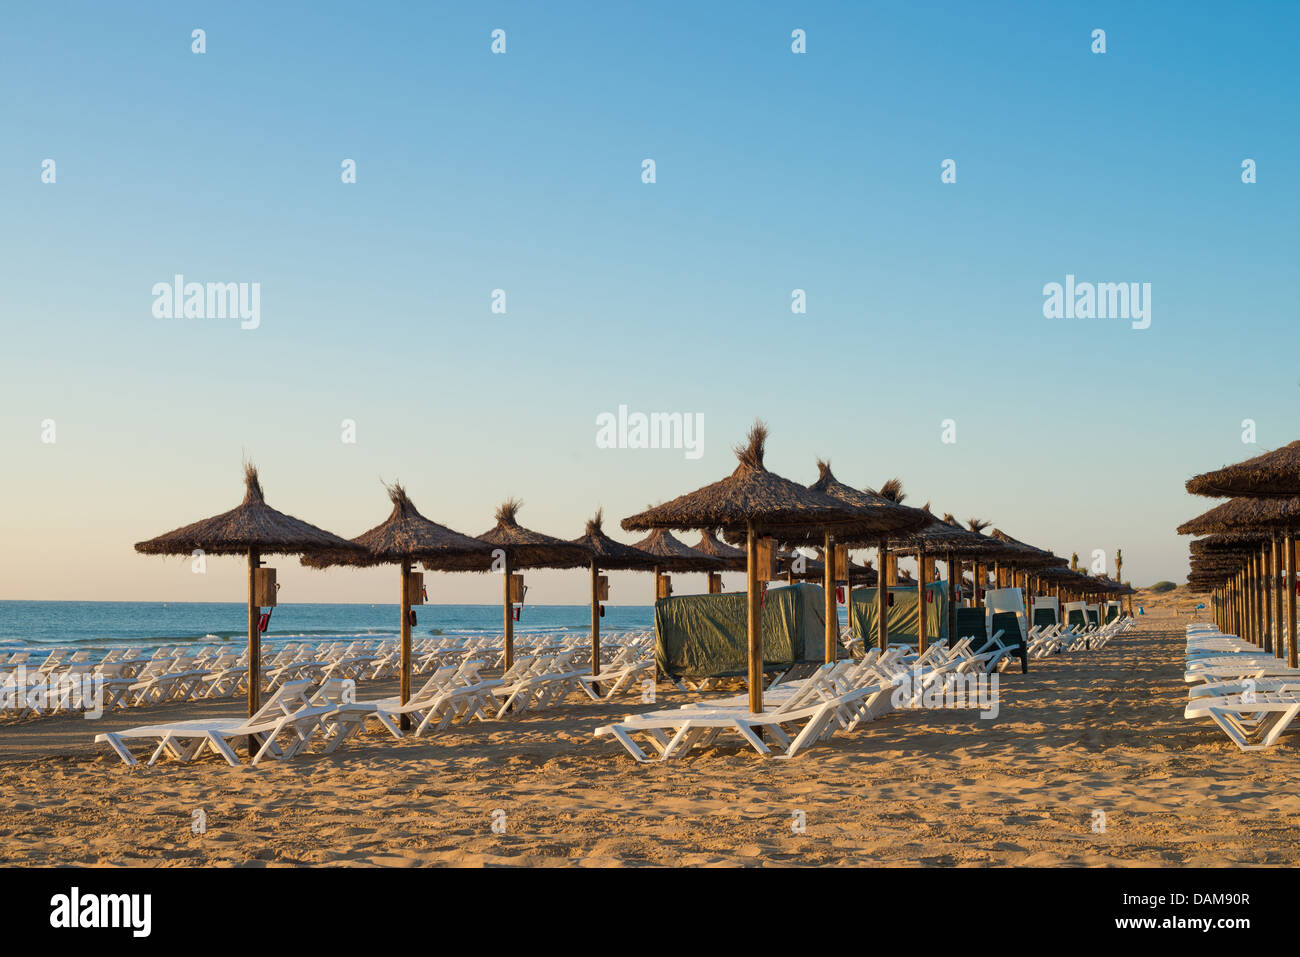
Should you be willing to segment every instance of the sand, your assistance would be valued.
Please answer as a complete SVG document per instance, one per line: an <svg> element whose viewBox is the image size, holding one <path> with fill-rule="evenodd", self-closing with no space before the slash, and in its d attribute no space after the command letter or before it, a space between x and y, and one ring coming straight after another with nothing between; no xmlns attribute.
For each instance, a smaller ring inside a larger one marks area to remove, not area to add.
<svg viewBox="0 0 1300 957"><path fill-rule="evenodd" d="M633 698L598 706L575 694L560 708L399 742L375 731L331 755L236 769L209 756L190 766L171 762L132 771L92 738L100 730L161 720L171 709L119 713L97 722L60 717L0 725L0 863L111 865L694 865L1160 865L1295 864L1300 858L1300 795L1295 794L1296 741L1288 738L1269 752L1241 753L1211 723L1184 721L1181 666L1187 603L1145 597L1141 625L1100 651L1064 655L1003 675L1000 717L986 722L967 710L898 712L789 761L767 761L733 747L702 752L670 765L637 765L613 741L593 739L592 728L626 713L650 709ZM240 702L175 706L175 715L238 714ZM195 810L206 815L206 834L191 833ZM666 686L659 706L684 699ZM1094 832L1095 812L1104 812L1105 832Z"/></svg>

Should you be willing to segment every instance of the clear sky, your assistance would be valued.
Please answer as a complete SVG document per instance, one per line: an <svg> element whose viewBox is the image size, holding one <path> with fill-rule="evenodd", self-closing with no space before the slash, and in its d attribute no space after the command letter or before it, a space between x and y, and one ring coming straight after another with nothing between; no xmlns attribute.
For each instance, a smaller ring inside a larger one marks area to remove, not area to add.
<svg viewBox="0 0 1300 957"><path fill-rule="evenodd" d="M243 569L229 558L194 576L186 562L134 555L131 543L237 504L244 454L258 463L271 505L350 537L388 515L381 480L402 479L424 514L473 535L489 528L495 504L516 494L525 525L572 538L598 504L616 519L721 477L755 415L770 423L769 468L808 483L822 455L855 487L901 476L913 503L989 519L1009 533L1065 555L1123 548L1125 577L1139 584L1186 574L1186 544L1173 527L1215 503L1183 493L1186 477L1295 439L1295 319L1300 5L1291 3L519 4L24 3L6 10L0 50L0 599L240 600ZM193 282L260 282L260 327L244 331L234 319L156 319L152 287L180 273ZM1123 319L1045 319L1043 286L1078 281L1151 283L1151 327L1136 331ZM704 452L596 447L596 416L619 409L703 415ZM284 601L395 599L392 570L311 572L278 560ZM434 601L494 602L500 584L487 576L441 576L430 589ZM552 604L585 600L581 573L532 574L532 599ZM650 582L614 579L615 603L646 601ZM791 313L792 290L806 290L807 314ZM806 30L806 54L792 53L792 30ZM1256 421L1257 445L1241 442L1245 418ZM1091 53L1093 29L1105 29L1106 53ZM206 53L192 53L192 30L206 30ZM1255 160L1258 182L1242 183L1244 159ZM493 289L506 291L506 313L491 311ZM356 161L356 183L341 182L343 160ZM940 182L945 159L956 161L956 183ZM505 30L506 53L491 52L494 29ZM943 443L943 420L956 420L956 443ZM356 422L356 443L342 442L343 419ZM642 160L654 159L656 182L642 182ZM56 182L42 183L43 160L55 160Z"/></svg>

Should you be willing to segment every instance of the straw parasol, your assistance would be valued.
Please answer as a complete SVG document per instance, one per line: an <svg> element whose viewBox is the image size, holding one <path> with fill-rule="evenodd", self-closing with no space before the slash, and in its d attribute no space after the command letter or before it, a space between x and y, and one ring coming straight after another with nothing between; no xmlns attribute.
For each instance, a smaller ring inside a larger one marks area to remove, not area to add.
<svg viewBox="0 0 1300 957"><path fill-rule="evenodd" d="M757 552L759 536L772 530L835 527L850 530L871 524L871 516L838 500L767 471L764 461L767 427L757 420L745 446L735 449L739 464L729 477L627 518L620 523L625 530L649 530L657 528L685 530L703 529L744 530L746 535L749 705L752 713L762 711L762 675L763 669Z"/></svg>
<svg viewBox="0 0 1300 957"><path fill-rule="evenodd" d="M592 554L586 545L557 538L518 525L517 513L523 503L519 499L509 498L495 511L496 525L475 538L492 546L494 555L499 560L504 580L504 624L505 666L508 670L513 664L513 617L511 607L511 576L514 571L527 568L566 569L586 566Z"/></svg>
<svg viewBox="0 0 1300 957"><path fill-rule="evenodd" d="M1243 496L1231 499L1178 526L1178 534L1209 535L1207 539L1192 543L1192 553L1236 547L1242 552L1240 557L1250 614L1245 623L1247 636L1281 656L1284 644L1290 644L1289 660L1296 660L1295 641L1286 642L1283 635L1283 605L1293 605L1294 585L1287 589L1279 577L1284 565L1289 569L1288 579L1294 574L1294 528L1300 524L1300 497L1263 497ZM1293 622L1285 633L1295 635Z"/></svg>
<svg viewBox="0 0 1300 957"><path fill-rule="evenodd" d="M1253 496L1300 496L1300 439L1283 447L1235 464L1194 476L1185 483L1186 490L1192 494L1213 497Z"/></svg>
<svg viewBox="0 0 1300 957"><path fill-rule="evenodd" d="M411 698L411 614L412 564L419 561L429 570L458 571L483 571L490 565L491 546L429 520L419 512L400 483L386 486L392 510L386 521L351 540L360 550L322 552L302 557L302 564L316 568L325 568L337 565L360 567L394 564L400 565L400 695L403 705ZM410 728L410 716L402 713L400 728L404 731Z"/></svg>
<svg viewBox="0 0 1300 957"><path fill-rule="evenodd" d="M1031 578L1045 567L1064 566L1068 564L1067 560L1047 550L1042 549L1019 540L994 527L989 537L1012 549L1013 553L999 560L999 566L1005 565L1011 572L1011 587L1016 587L1017 570L1020 572L1023 590L1022 596L1025 607L1025 620L1027 628L1032 622L1034 590ZM995 570L995 575L1000 574L1000 568Z"/></svg>
<svg viewBox="0 0 1300 957"><path fill-rule="evenodd" d="M599 588L600 570L652 570L655 565L655 557L633 546L616 541L603 532L603 508L598 508L592 518L587 521L584 534L573 541L590 551L591 593L592 662L592 675L600 674L600 609ZM594 690L599 694L599 684Z"/></svg>
<svg viewBox="0 0 1300 957"><path fill-rule="evenodd" d="M644 538L634 543L633 547L653 557L657 573L668 572L704 572L720 570L724 565L719 559L690 547L663 528L657 528Z"/></svg>
<svg viewBox="0 0 1300 957"><path fill-rule="evenodd" d="M935 516L927 503L922 509L930 518L931 523L918 531L891 538L888 546L893 551L918 554L918 564L927 556L942 557L947 567L948 630L950 635L955 634L956 625L957 589L963 581L961 570L961 559L989 555L989 541L985 537L962 528L949 512L941 519Z"/></svg>
<svg viewBox="0 0 1300 957"><path fill-rule="evenodd" d="M902 505L902 483L893 478L882 487L882 494L867 490L854 489L836 478L827 459L817 459L818 479L808 487L850 505L873 517L873 527L864 534L854 535L850 532L836 533L828 529L822 543L825 555L833 555L835 544L840 543L849 547L874 545L878 548L879 568L877 579L877 626L878 644L882 651L887 650L888 636L887 610L888 604L886 573L887 567L888 536L916 531L933 522L933 517L922 510ZM826 661L832 661L833 641L831 622L838 632L838 614L833 597L833 575L828 568L825 585L827 610ZM847 607L850 635L853 627L852 567L845 569Z"/></svg>
<svg viewBox="0 0 1300 957"><path fill-rule="evenodd" d="M250 718L260 707L260 608L254 604L257 573L263 555L302 555L333 551L359 551L360 547L336 535L274 509L266 504L256 467L245 462L245 495L241 504L232 510L179 528L133 546L141 554L190 556L197 552L213 555L246 555L248 563L248 706ZM256 746L250 738L250 754Z"/></svg>
<svg viewBox="0 0 1300 957"><path fill-rule="evenodd" d="M730 571L744 571L746 561L744 549L733 547L721 541L718 537L714 529L706 529L702 532L700 542L693 546L695 550L719 560L723 569Z"/></svg>
<svg viewBox="0 0 1300 957"><path fill-rule="evenodd" d="M1189 493L1214 497L1285 497L1300 496L1300 439L1283 447L1217 470L1200 474L1188 480L1185 487ZM1293 520L1268 522L1269 527L1276 528L1281 536L1282 555L1278 554L1277 544L1271 544L1270 567L1279 571L1284 565L1286 570L1285 588L1287 613L1288 663L1291 667L1300 667L1300 657L1298 653L1296 599L1296 525ZM1281 592L1274 596L1270 595L1268 605L1270 613L1275 600L1278 605L1276 619L1281 626ZM1228 585L1228 591L1234 590L1238 582ZM1284 586L1279 580L1277 586L1279 590Z"/></svg>

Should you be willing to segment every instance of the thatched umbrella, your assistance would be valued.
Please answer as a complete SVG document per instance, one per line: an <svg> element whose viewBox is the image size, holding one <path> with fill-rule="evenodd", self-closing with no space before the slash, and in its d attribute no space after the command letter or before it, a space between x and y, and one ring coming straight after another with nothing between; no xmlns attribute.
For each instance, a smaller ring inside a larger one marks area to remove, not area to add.
<svg viewBox="0 0 1300 957"><path fill-rule="evenodd" d="M1067 560L1052 553L1014 538L999 529L995 528L989 533L991 538L1013 550L1012 554L1000 560L999 564L1007 567L1011 573L1011 587L1016 587L1016 574L1018 570L1022 577L1026 627L1032 626L1033 588L1030 577L1043 568L1064 566L1068 564Z"/></svg>
<svg viewBox="0 0 1300 957"><path fill-rule="evenodd" d="M1300 439L1283 447L1219 469L1194 476L1185 483L1186 490L1192 494L1211 497L1237 497L1300 496Z"/></svg>
<svg viewBox="0 0 1300 957"><path fill-rule="evenodd" d="M889 548L897 552L917 554L920 565L927 556L943 558L947 567L948 629L950 638L955 635L956 627L957 588L962 581L961 559L989 555L989 543L987 539L961 527L949 512L940 520L930 510L928 504L921 509L931 517L931 524L916 532L890 538Z"/></svg>
<svg viewBox="0 0 1300 957"><path fill-rule="evenodd" d="M931 523L934 518L922 510L902 505L902 485L896 478L886 482L881 494L870 490L858 490L838 480L832 472L829 460L817 459L819 477L809 488L852 506L870 517L872 525L863 532L840 532L830 529L825 530L822 546L826 555L833 556L837 543L850 547L867 547L874 544L878 549L879 567L877 578L877 636L881 652L887 650L888 638L887 608L888 604L887 557L889 536L916 531ZM832 661L838 653L838 614L833 595L834 584L832 570L828 568L825 581L827 626L825 640L826 661ZM853 626L852 567L847 567L846 572L846 598L850 635Z"/></svg>
<svg viewBox="0 0 1300 957"><path fill-rule="evenodd" d="M1195 476L1186 483L1186 490L1193 494L1215 497L1237 496L1241 497L1300 496L1300 439L1283 447L1217 470ZM1288 665L1299 668L1296 602L1296 523L1288 521L1280 525L1273 525L1282 536L1282 556L1273 555L1272 566L1280 569L1283 558L1286 566Z"/></svg>
<svg viewBox="0 0 1300 957"><path fill-rule="evenodd" d="M573 542L587 548L590 553L591 592L592 664L592 675L600 675L600 607L599 588L600 570L653 570L657 558L637 548L614 540L603 532L603 509L599 508L587 523L584 534Z"/></svg>
<svg viewBox="0 0 1300 957"><path fill-rule="evenodd" d="M890 535L919 532L935 522L934 517L927 508L918 509L902 504L906 497L901 479L891 478L884 483L879 490L867 489L862 493L892 507L891 515L898 520L898 526L890 530ZM897 569L896 561L891 564L889 556L890 547L889 535L881 535L876 540L879 567L877 589L878 647L883 652L888 648L887 610L889 605L889 587L894 584L911 584L900 579L890 581ZM918 552L918 644L923 652L927 644L925 605L925 556ZM908 520L907 525L901 524L905 515ZM829 475L829 467L824 475Z"/></svg>
<svg viewBox="0 0 1300 957"><path fill-rule="evenodd" d="M746 558L744 549L733 547L723 542L717 537L716 530L712 529L706 529L702 531L700 542L693 546L695 550L718 560L722 569L730 571L744 571L746 566Z"/></svg>
<svg viewBox="0 0 1300 957"><path fill-rule="evenodd" d="M1288 664L1299 665L1293 609L1295 603L1294 572L1294 530L1300 523L1300 497L1242 497L1232 499L1178 526L1178 534L1210 534L1213 539L1255 546L1246 564L1247 586L1254 613L1248 622L1252 630L1262 626L1262 646L1280 656L1287 645ZM1283 601L1290 613L1286 642L1283 642ZM1285 559L1289 588L1280 578ZM1202 549L1215 546L1203 540ZM1198 543L1193 543L1194 555Z"/></svg>
<svg viewBox="0 0 1300 957"><path fill-rule="evenodd" d="M763 669L757 553L759 535L772 530L841 527L847 530L860 527L870 516L829 496L811 490L767 470L763 463L767 430L761 422L755 423L746 446L736 449L739 465L729 477L623 520L622 527L627 530L650 530L656 528L687 530L703 529L746 530L748 616L747 614L749 701L751 712L758 713L762 711L762 677Z"/></svg>
<svg viewBox="0 0 1300 957"><path fill-rule="evenodd" d="M568 569L588 565L592 554L585 545L560 539L522 527L517 523L517 511L523 505L520 500L512 498L505 501L495 512L496 526L475 537L493 547L493 552L500 551L504 582L504 623L505 667L510 668L514 661L513 646L514 636L511 594L511 576L518 569Z"/></svg>
<svg viewBox="0 0 1300 957"><path fill-rule="evenodd" d="M420 562L429 570L456 571L485 571L490 565L491 546L427 519L418 511L399 482L387 487L388 496L393 507L388 519L352 540L361 550L323 552L301 558L303 565L316 568L344 565L359 567L396 564L400 566L400 697L404 704L410 699L412 662L410 613L411 609L413 563ZM408 730L410 726L409 714L401 714L401 730Z"/></svg>
<svg viewBox="0 0 1300 957"><path fill-rule="evenodd" d="M260 651L259 606L254 604L257 575L263 555L303 555L333 551L359 551L360 547L336 535L276 510L266 504L256 468L251 464L245 464L245 497L238 507L216 516L196 522L135 545L136 551L144 554L190 556L198 551L208 555L246 555L248 563L248 706L250 718L260 707ZM255 750L255 743L249 740L250 754Z"/></svg>

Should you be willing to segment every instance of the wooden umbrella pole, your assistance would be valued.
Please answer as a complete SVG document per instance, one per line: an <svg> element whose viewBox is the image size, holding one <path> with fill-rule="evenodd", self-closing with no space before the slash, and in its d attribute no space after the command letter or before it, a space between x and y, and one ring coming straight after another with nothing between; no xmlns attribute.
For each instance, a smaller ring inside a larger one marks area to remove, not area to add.
<svg viewBox="0 0 1300 957"><path fill-rule="evenodd" d="M1284 582L1277 530L1271 530L1271 555L1273 603L1275 610L1275 657L1282 658L1285 654L1284 623L1283 614Z"/></svg>
<svg viewBox="0 0 1300 957"><path fill-rule="evenodd" d="M824 613L825 617L824 640L824 661L829 664L838 658L838 609L834 591L836 582L835 537L828 529L824 534Z"/></svg>
<svg viewBox="0 0 1300 957"><path fill-rule="evenodd" d="M849 633L850 644L853 639L853 613L852 590L852 565L851 554L846 550L845 580L846 584L845 594L846 600L846 614Z"/></svg>
<svg viewBox="0 0 1300 957"><path fill-rule="evenodd" d="M949 552L946 559L947 571L947 636L949 649L955 643L956 619L955 594L956 582L960 581L960 569L959 564L955 564L953 553Z"/></svg>
<svg viewBox="0 0 1300 957"><path fill-rule="evenodd" d="M510 552L506 550L504 565L504 595L503 599L504 611L504 634L505 656L504 666L507 671L512 667L514 659L514 647L513 612L511 598L511 579L513 570Z"/></svg>
<svg viewBox="0 0 1300 957"><path fill-rule="evenodd" d="M250 719L260 709L260 607L255 604L256 571L261 564L259 549L250 546L248 553L248 594L247 603L248 645L247 702ZM255 756L260 746L256 736L250 734L247 744L250 756Z"/></svg>
<svg viewBox="0 0 1300 957"><path fill-rule="evenodd" d="M887 571L887 541L882 539L878 544L878 586L877 593L878 615L877 631L878 637L878 648L883 655L888 649L888 627L887 620L889 585Z"/></svg>
<svg viewBox="0 0 1300 957"><path fill-rule="evenodd" d="M1273 590L1270 586L1272 579L1272 566L1267 546L1265 546L1260 557L1262 572L1261 579L1262 603L1264 611L1264 627L1265 649L1271 653L1275 652L1275 645L1273 631Z"/></svg>
<svg viewBox="0 0 1300 957"><path fill-rule="evenodd" d="M1288 526L1285 536L1284 548L1287 571L1287 633L1288 665L1292 668L1300 667L1298 659L1298 650L1300 644L1297 640L1296 589L1296 553L1294 531Z"/></svg>
<svg viewBox="0 0 1300 957"><path fill-rule="evenodd" d="M1257 554L1248 556L1246 565L1247 587L1247 592L1249 607L1249 624L1252 642L1258 646L1262 646L1259 631L1259 620L1257 575Z"/></svg>
<svg viewBox="0 0 1300 957"><path fill-rule="evenodd" d="M761 619L757 554L758 539L752 520L747 527L747 624L748 654L749 706L751 714L761 714L763 709Z"/></svg>
<svg viewBox="0 0 1300 957"><path fill-rule="evenodd" d="M1263 589L1262 584L1263 574L1261 553L1257 551L1252 557L1252 589L1255 606L1255 624L1258 641L1261 649L1267 650L1263 602Z"/></svg>
<svg viewBox="0 0 1300 957"><path fill-rule="evenodd" d="M590 566L591 578L591 636L592 672L593 676L600 674L600 639L599 572L597 562L593 559ZM601 691L598 682L593 689L598 697Z"/></svg>
<svg viewBox="0 0 1300 957"><path fill-rule="evenodd" d="M656 605L658 600L659 584L661 574L660 565L655 565L653 571L652 611ZM661 679L658 663L658 656L656 653L653 679L656 687Z"/></svg>
<svg viewBox="0 0 1300 957"><path fill-rule="evenodd" d="M400 697L403 705L410 701L411 689L411 661L410 588L412 564L408 558L401 561L401 593L400 598L401 614L399 635L401 663L400 670ZM403 712L400 716L400 730L409 732L411 723L409 714Z"/></svg>
<svg viewBox="0 0 1300 957"><path fill-rule="evenodd" d="M917 555L918 573L918 654L925 653L927 646L927 624L926 591L926 571L924 550L918 549Z"/></svg>

